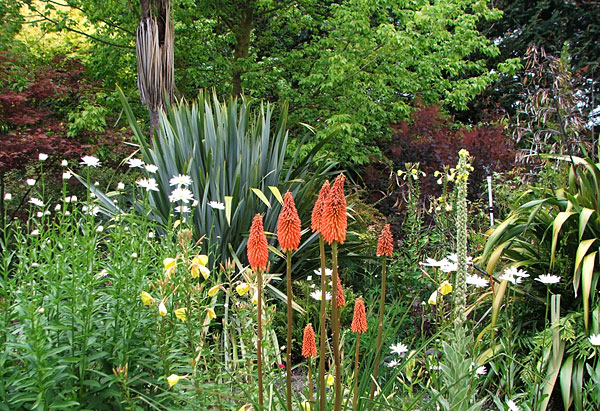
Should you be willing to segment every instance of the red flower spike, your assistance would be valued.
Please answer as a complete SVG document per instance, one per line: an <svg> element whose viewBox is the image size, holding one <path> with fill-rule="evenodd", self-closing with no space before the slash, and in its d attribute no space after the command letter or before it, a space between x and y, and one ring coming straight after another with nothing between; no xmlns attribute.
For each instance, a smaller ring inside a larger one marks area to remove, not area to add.
<svg viewBox="0 0 600 411"><path fill-rule="evenodd" d="M256 214L253 220L247 244L247 254L248 260L252 269L256 270L260 269L265 271L268 261L268 246L266 237L264 233L263 222L262 218L260 214Z"/></svg>
<svg viewBox="0 0 600 411"><path fill-rule="evenodd" d="M342 286L339 273L338 272L337 281L337 293L336 297L337 307L341 307L346 305L346 303Z"/></svg>
<svg viewBox="0 0 600 411"><path fill-rule="evenodd" d="M321 232L325 241L330 245L334 240L343 245L346 237L347 227L346 200L344 194L344 188L345 176L341 173L336 179L325 201L321 222Z"/></svg>
<svg viewBox="0 0 600 411"><path fill-rule="evenodd" d="M321 224L323 212L325 201L329 194L330 190L330 184L328 179L323 184L320 191L312 212L311 227L313 232L321 232Z"/></svg>
<svg viewBox="0 0 600 411"><path fill-rule="evenodd" d="M367 329L366 313L365 306L364 302L360 296L355 301L354 313L352 322L351 327L352 332L361 333L365 333Z"/></svg>
<svg viewBox="0 0 600 411"><path fill-rule="evenodd" d="M283 200L284 200L283 208L279 216L277 230L278 228L278 240L283 252L297 250L299 246L301 238L301 222L299 218L292 194L288 191L284 196Z"/></svg>
<svg viewBox="0 0 600 411"><path fill-rule="evenodd" d="M309 322L306 326L304 330L302 350L302 355L306 358L313 357L317 357L317 351L314 331L312 326Z"/></svg>
<svg viewBox="0 0 600 411"><path fill-rule="evenodd" d="M386 224L383 229L380 235L378 240L377 251L377 256L387 256L391 258L393 255L393 238L392 234L390 230L390 224Z"/></svg>

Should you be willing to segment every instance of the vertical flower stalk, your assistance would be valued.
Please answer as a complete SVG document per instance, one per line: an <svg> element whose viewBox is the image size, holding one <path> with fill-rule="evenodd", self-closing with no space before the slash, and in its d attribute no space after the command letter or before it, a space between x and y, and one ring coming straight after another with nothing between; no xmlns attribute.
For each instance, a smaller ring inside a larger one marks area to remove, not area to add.
<svg viewBox="0 0 600 411"><path fill-rule="evenodd" d="M374 368L373 373L373 380L370 391L370 398L372 399L376 388L376 384L380 359L384 314L386 291L386 257L393 257L393 239L390 228L390 224L386 224L383 229L378 240L377 251L377 255L382 257L382 262L381 295L380 300L377 335L376 342L376 351Z"/></svg>
<svg viewBox="0 0 600 411"><path fill-rule="evenodd" d="M247 255L250 266L256 272L258 292L257 299L257 353L258 389L259 403L261 410L263 407L263 392L262 369L262 288L263 282L262 277L262 273L266 268L268 260L268 246L264 230L262 218L260 214L256 214L253 220L247 244Z"/></svg>
<svg viewBox="0 0 600 411"><path fill-rule="evenodd" d="M469 162L469 152L462 148L459 152L459 158L456 173L457 194L456 215L457 237L457 268L455 282L454 307L455 311L454 314L457 327L461 327L466 319L465 309L466 305L466 284L467 262L467 190L469 173L472 169Z"/></svg>
<svg viewBox="0 0 600 411"><path fill-rule="evenodd" d="M357 336L355 358L354 381L353 411L356 411L358 403L358 378L359 356L360 339L362 333L366 332L367 328L366 313L364 302L360 296L355 301L353 320L351 326L351 331L357 333Z"/></svg>
<svg viewBox="0 0 600 411"><path fill-rule="evenodd" d="M325 410L326 393L325 374L325 353L327 328L326 321L326 302L327 282L325 273L326 271L326 261L324 241L321 231L321 224L324 205L330 190L330 185L329 180L325 181L320 190L319 195L312 211L311 226L313 232L319 232L320 261L321 263L321 294L320 321L320 334L319 357L319 382L320 404L320 410Z"/></svg>
<svg viewBox="0 0 600 411"><path fill-rule="evenodd" d="M292 399L291 376L292 363L291 361L292 339L292 332L293 312L292 307L293 301L291 271L292 266L291 261L292 252L298 249L301 238L301 223L297 212L292 194L288 191L284 196L284 201L283 208L278 220L278 240L282 250L286 253L287 296L287 335L286 372L286 402L288 411L292 411Z"/></svg>
<svg viewBox="0 0 600 411"><path fill-rule="evenodd" d="M346 200L344 194L344 188L345 176L341 173L336 179L328 195L324 205L321 223L321 231L323 238L332 248L332 284L337 284L338 280L338 244L343 244L346 238L347 228ZM335 369L335 393L334 410L337 411L341 410L342 397L341 380L341 364L339 340L340 338L340 329L338 303L338 286L332 286L332 321L333 349Z"/></svg>
<svg viewBox="0 0 600 411"><path fill-rule="evenodd" d="M312 326L310 323L305 326L303 337L302 353L303 357L309 360L308 371L309 402L312 403L313 399L312 367L312 357L316 357L317 353L314 331Z"/></svg>

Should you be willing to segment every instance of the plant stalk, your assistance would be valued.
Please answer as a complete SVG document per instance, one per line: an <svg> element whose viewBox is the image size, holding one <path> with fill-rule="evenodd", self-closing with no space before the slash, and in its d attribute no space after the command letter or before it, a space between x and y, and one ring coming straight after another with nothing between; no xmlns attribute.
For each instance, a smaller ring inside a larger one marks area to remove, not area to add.
<svg viewBox="0 0 600 411"><path fill-rule="evenodd" d="M384 318L384 312L386 292L386 257L382 255L382 271L381 290L381 294L379 312L378 327L376 343L376 351L374 368L373 373L373 381L371 385L370 398L372 399L376 388L376 384L380 359L380 353L382 341L383 322Z"/></svg>
<svg viewBox="0 0 600 411"><path fill-rule="evenodd" d="M291 371L292 365L291 357L292 343L292 329L293 313L292 306L293 302L291 272L292 263L291 259L292 255L292 250L287 250L286 254L287 284L287 323L286 366L286 402L288 411L292 411L292 392L291 381L292 375Z"/></svg>
<svg viewBox="0 0 600 411"><path fill-rule="evenodd" d="M354 386L353 407L353 411L357 411L358 399L358 378L359 356L359 351L361 334L360 331L357 335L356 347L355 358L354 381Z"/></svg>
<svg viewBox="0 0 600 411"><path fill-rule="evenodd" d="M335 369L335 392L334 411L340 411L341 409L342 398L341 379L340 346L339 345L340 334L339 311L337 305L337 286L336 286L338 279L338 245L337 241L333 241L332 246L332 297L331 301L332 305L332 320L333 342L333 349Z"/></svg>
<svg viewBox="0 0 600 411"><path fill-rule="evenodd" d="M259 406L262 411L263 407L263 390L262 367L262 291L262 270L258 268L257 273L257 285L258 289L257 306L257 361L258 383L258 388Z"/></svg>
<svg viewBox="0 0 600 411"><path fill-rule="evenodd" d="M326 301L327 281L325 273L326 267L326 260L324 240L322 235L319 235L320 254L321 264L321 297L320 324L320 342L319 365L319 378L320 400L320 410L325 411L326 394L325 377L325 352L327 328L326 321Z"/></svg>

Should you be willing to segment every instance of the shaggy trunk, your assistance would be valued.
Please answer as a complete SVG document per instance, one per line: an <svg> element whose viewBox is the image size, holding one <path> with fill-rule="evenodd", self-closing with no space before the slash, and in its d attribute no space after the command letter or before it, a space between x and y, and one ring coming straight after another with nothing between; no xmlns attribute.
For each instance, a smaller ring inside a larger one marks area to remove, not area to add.
<svg viewBox="0 0 600 411"><path fill-rule="evenodd" d="M234 58L232 75L233 91L234 96L241 96L242 92L242 74L244 73L243 64L243 59L248 57L251 32L253 27L253 22L254 12L253 7L249 6L241 11L241 20L235 31L236 41L234 52Z"/></svg>
<svg viewBox="0 0 600 411"><path fill-rule="evenodd" d="M169 15L170 11L169 0L140 0L141 18L137 31L136 52L138 71L138 84L141 100L148 108L150 116L150 137L158 130L159 111L164 108L165 104L172 100L173 94L173 56L174 46L173 25ZM156 16L151 15L154 8Z"/></svg>

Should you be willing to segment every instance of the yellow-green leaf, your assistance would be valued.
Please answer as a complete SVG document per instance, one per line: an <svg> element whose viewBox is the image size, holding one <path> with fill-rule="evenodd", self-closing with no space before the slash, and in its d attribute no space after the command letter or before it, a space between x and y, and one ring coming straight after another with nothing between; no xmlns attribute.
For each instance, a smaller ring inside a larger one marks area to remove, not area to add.
<svg viewBox="0 0 600 411"><path fill-rule="evenodd" d="M279 203L283 205L283 199L281 194L278 188L274 186L268 186L268 187Z"/></svg>
<svg viewBox="0 0 600 411"><path fill-rule="evenodd" d="M569 409L571 405L573 400L571 394L571 382L572 378L573 358L573 354L564 361L561 367L560 374L560 385L564 408L565 410Z"/></svg>
<svg viewBox="0 0 600 411"><path fill-rule="evenodd" d="M580 242L576 252L575 267L574 271L573 284L575 293L575 297L577 297L578 290L579 286L580 276L579 271L580 265L583 259L591 245L596 241L595 237L594 239L588 239Z"/></svg>
<svg viewBox="0 0 600 411"><path fill-rule="evenodd" d="M271 208L271 204L262 191L256 188L251 188L251 189L255 195L257 195L262 202L269 208Z"/></svg>
<svg viewBox="0 0 600 411"><path fill-rule="evenodd" d="M233 197L231 196L226 196L224 197L225 205L225 211L226 217L228 224L228 226L231 226L231 222L232 202Z"/></svg>
<svg viewBox="0 0 600 411"><path fill-rule="evenodd" d="M499 310L502 304L502 301L506 291L508 283L508 280L503 280L499 286L495 290L495 294L492 306L492 314L491 321L492 333L492 337L494 334L494 328L495 328L499 313Z"/></svg>
<svg viewBox="0 0 600 411"><path fill-rule="evenodd" d="M586 256L583 261L582 274L582 295L584 306L584 319L586 331L589 329L589 302L590 292L594 270L595 262L597 251L592 253L587 255Z"/></svg>
<svg viewBox="0 0 600 411"><path fill-rule="evenodd" d="M584 209L580 212L579 219L579 239L581 240L586 227L590 217L595 211L595 210L587 208L582 208Z"/></svg>

